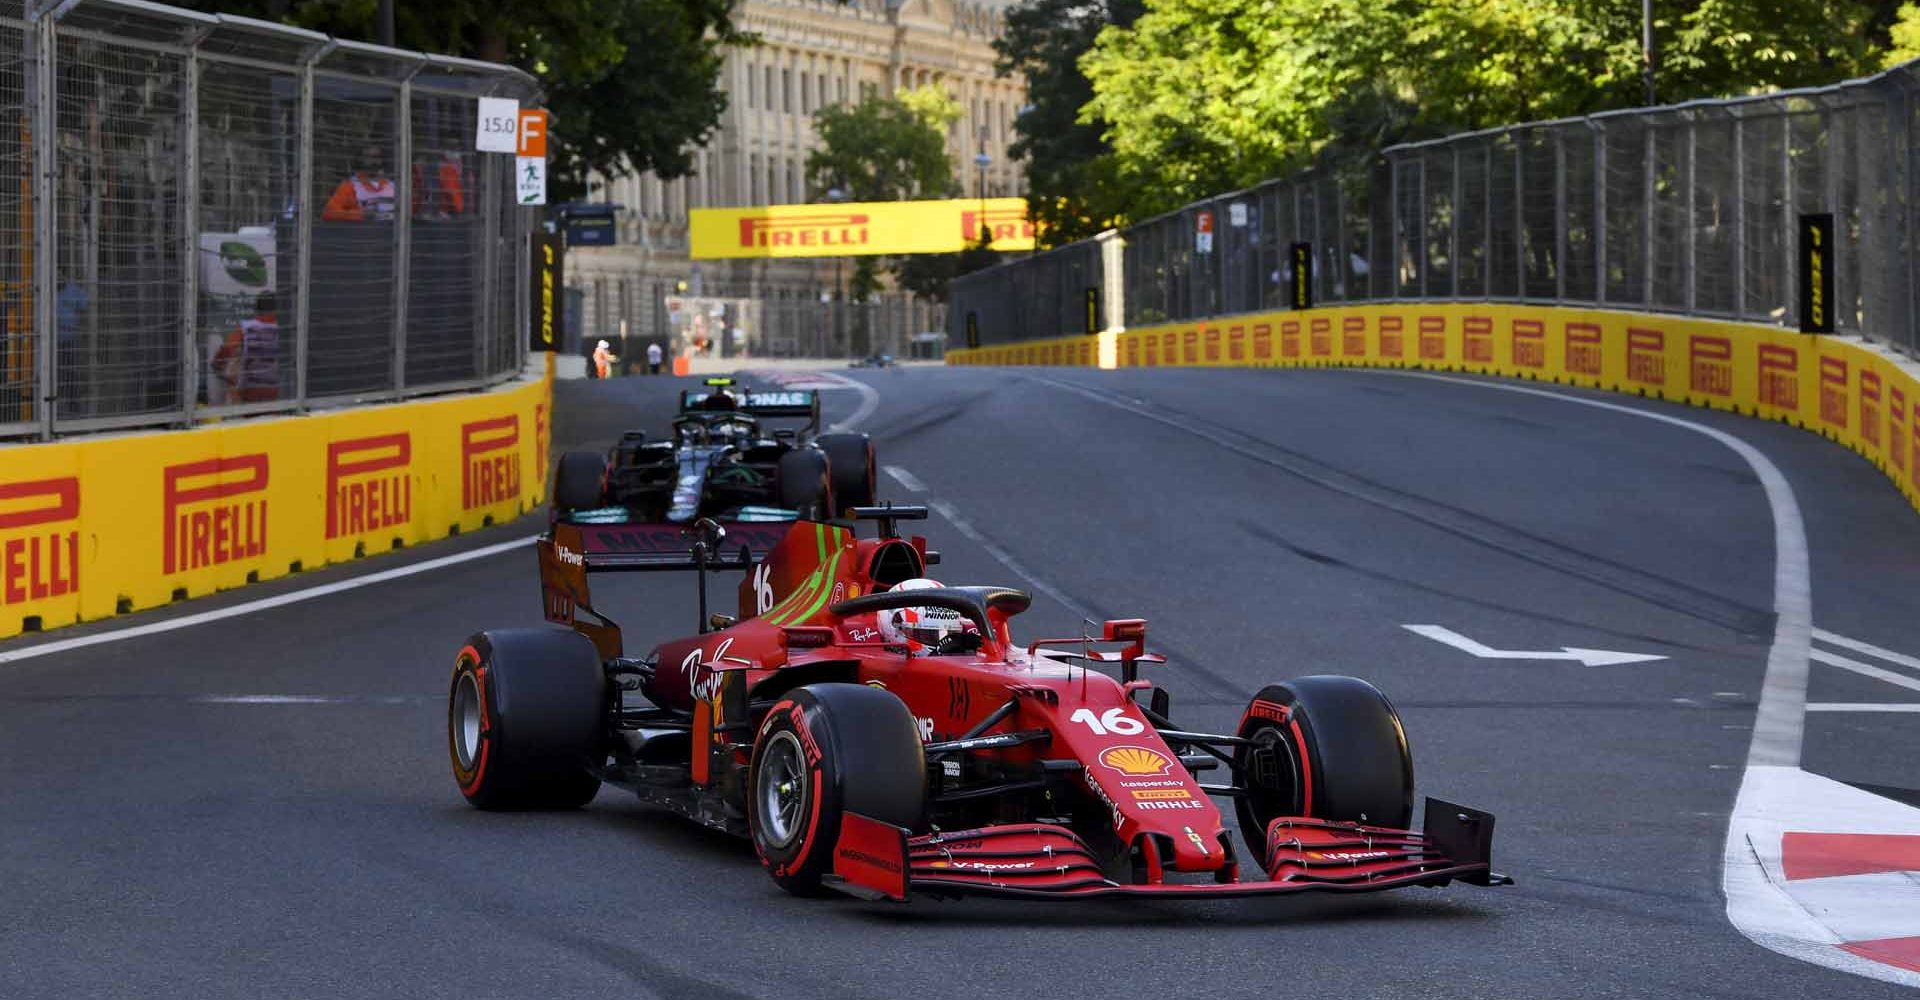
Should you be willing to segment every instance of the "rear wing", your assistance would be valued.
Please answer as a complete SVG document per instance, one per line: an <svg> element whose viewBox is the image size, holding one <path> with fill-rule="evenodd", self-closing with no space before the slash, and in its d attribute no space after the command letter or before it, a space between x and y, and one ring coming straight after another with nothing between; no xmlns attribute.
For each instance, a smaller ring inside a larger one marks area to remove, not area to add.
<svg viewBox="0 0 1920 1000"><path fill-rule="evenodd" d="M806 419L817 422L819 418L820 401L818 392L813 390L738 391L732 394L738 402L737 411L759 418L783 418ZM700 409L713 393L703 390L682 390L680 397L680 412L684 413Z"/></svg>

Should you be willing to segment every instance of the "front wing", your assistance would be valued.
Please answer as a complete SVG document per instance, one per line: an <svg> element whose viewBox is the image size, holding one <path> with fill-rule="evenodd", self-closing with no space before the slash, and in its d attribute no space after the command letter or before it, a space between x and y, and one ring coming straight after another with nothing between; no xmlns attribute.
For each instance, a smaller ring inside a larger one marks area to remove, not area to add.
<svg viewBox="0 0 1920 1000"><path fill-rule="evenodd" d="M914 889L935 896L985 895L1034 899L1064 899L1106 896L1148 896L1162 898L1210 898L1320 892L1370 892L1417 885L1442 886L1456 880L1482 886L1508 884L1511 880L1490 870L1492 815L1429 798L1422 833L1305 818L1275 818L1267 832L1270 863L1263 878L1242 880L1229 868L1220 881L1121 883L1106 878L1093 854L1069 828L1048 824L1008 825L910 838L902 829L857 816L845 817L833 884L856 896L905 900Z"/></svg>

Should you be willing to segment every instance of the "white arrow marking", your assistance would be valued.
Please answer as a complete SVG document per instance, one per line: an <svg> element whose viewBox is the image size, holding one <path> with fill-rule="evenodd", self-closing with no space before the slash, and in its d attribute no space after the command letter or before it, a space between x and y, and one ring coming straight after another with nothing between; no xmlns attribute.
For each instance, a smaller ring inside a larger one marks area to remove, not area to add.
<svg viewBox="0 0 1920 1000"><path fill-rule="evenodd" d="M1573 647L1562 647L1561 651L1525 651L1497 650L1442 626L1408 624L1401 626L1412 632L1459 649L1479 658L1497 659L1552 660L1576 661L1588 666L1608 666L1667 659L1663 656Z"/></svg>

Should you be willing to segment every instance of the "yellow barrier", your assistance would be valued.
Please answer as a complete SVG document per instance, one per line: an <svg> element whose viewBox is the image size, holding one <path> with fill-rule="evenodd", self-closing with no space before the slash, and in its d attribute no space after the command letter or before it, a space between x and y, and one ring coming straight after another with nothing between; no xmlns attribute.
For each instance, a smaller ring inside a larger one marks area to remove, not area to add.
<svg viewBox="0 0 1920 1000"><path fill-rule="evenodd" d="M493 392L295 417L239 422L191 430L94 437L59 443L8 446L0 454L0 638L154 606L425 541L516 517L544 500L549 440L551 381L544 379Z"/></svg>
<svg viewBox="0 0 1920 1000"><path fill-rule="evenodd" d="M1920 382L1911 366L1856 338L1806 335L1773 327L1672 316L1544 306L1418 303L1254 314L1123 331L948 351L949 364L1096 366L1108 349L1114 367L1195 366L1363 366L1443 369L1557 382L1698 405L1782 421L1823 434L1870 459L1920 509Z"/></svg>

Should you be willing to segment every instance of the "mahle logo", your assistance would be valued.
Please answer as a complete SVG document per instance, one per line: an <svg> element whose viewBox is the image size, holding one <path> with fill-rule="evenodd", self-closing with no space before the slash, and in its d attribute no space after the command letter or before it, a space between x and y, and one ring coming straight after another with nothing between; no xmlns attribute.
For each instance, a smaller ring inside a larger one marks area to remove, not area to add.
<svg viewBox="0 0 1920 1000"><path fill-rule="evenodd" d="M263 556L267 551L269 458L265 452L203 460L170 466L163 469L163 573L171 574Z"/></svg>
<svg viewBox="0 0 1920 1000"><path fill-rule="evenodd" d="M78 478L72 476L0 483L0 604L15 605L78 593L78 520L80 491Z"/></svg>

